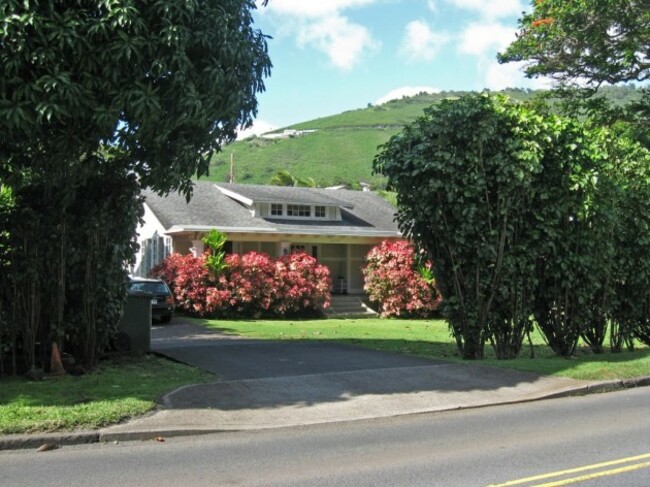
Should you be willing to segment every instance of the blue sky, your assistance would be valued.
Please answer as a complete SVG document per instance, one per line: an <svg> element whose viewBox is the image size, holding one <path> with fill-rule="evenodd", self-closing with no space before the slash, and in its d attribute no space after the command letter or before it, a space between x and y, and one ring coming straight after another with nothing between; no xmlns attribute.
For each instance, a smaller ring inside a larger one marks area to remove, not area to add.
<svg viewBox="0 0 650 487"><path fill-rule="evenodd" d="M255 13L256 27L269 36L269 50L274 66L271 77L266 80L266 92L258 96L259 110L256 122L257 128L280 127L377 103L415 91L500 89L507 87L547 87L548 83L542 80L526 80L516 64L499 65L494 56L515 38L517 23L522 11L532 9L527 0L270 0L267 7L260 7Z"/></svg>

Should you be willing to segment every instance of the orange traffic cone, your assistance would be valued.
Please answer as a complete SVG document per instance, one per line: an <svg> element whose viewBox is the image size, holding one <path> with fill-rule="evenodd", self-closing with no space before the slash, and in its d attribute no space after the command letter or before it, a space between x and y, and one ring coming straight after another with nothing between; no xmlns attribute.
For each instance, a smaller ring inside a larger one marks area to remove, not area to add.
<svg viewBox="0 0 650 487"><path fill-rule="evenodd" d="M60 353L56 342L53 342L52 345L51 359L50 374L56 376L65 375L66 373L62 363Z"/></svg>

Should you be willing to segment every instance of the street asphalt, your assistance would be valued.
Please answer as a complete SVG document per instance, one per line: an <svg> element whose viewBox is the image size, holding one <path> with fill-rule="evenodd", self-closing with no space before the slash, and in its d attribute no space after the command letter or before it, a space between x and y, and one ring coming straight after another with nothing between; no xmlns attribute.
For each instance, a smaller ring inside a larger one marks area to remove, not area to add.
<svg viewBox="0 0 650 487"><path fill-rule="evenodd" d="M548 377L502 368L444 362L324 342L274 341L250 340L213 331L176 319L172 325L154 326L152 332L152 350L172 359L193 365L215 374L215 382L182 387L165 395L154 412L127 422L99 430L45 435L0 435L0 449L36 447L45 443L62 444L135 440L161 437L297 426L331 422L338 422L514 403L650 384L650 378L632 381L587 382L564 378Z"/></svg>

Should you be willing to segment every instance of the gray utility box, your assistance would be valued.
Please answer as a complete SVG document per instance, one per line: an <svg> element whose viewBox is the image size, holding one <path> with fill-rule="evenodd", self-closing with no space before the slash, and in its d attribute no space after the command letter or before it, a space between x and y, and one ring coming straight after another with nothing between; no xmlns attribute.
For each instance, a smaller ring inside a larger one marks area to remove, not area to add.
<svg viewBox="0 0 650 487"><path fill-rule="evenodd" d="M127 301L124 307L124 311L122 319L120 323L120 331L129 337L129 351L133 353L142 353L149 352L151 347L151 326L152 320L151 305L153 294L140 291L129 291Z"/></svg>

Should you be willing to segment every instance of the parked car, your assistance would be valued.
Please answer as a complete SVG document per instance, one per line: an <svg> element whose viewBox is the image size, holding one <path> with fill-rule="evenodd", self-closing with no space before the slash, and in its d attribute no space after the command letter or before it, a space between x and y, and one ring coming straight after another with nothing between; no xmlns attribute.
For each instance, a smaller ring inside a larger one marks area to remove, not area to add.
<svg viewBox="0 0 650 487"><path fill-rule="evenodd" d="M132 277L130 281L129 291L144 292L153 294L151 303L152 319L159 321L163 323L167 323L172 319L175 306L172 292L165 282L159 279Z"/></svg>

